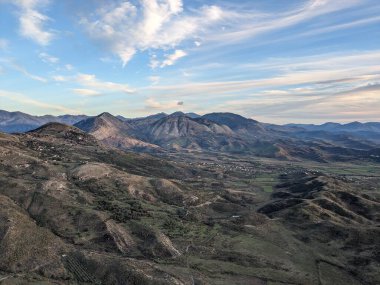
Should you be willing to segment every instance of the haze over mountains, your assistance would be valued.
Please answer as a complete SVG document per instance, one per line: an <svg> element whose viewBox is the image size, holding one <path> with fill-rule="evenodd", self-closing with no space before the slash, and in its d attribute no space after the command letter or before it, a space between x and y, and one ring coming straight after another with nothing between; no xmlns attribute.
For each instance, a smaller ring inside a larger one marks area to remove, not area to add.
<svg viewBox="0 0 380 285"><path fill-rule="evenodd" d="M82 115L78 116L71 115L59 116L33 116L19 112L0 111L0 130L6 132L25 132L39 127L49 122L56 122L74 126L92 135L104 144L121 149L149 152L176 151L219 151L235 153L250 153L260 156L284 159L308 159L321 161L332 160L347 160L353 157L374 160L379 159L380 135L380 123L362 123L356 122L348 124L327 123L322 125L276 125L263 123L231 113L212 113L201 116L193 113L187 114L180 112L169 114L161 113L147 117L131 119L104 113L94 117Z"/></svg>

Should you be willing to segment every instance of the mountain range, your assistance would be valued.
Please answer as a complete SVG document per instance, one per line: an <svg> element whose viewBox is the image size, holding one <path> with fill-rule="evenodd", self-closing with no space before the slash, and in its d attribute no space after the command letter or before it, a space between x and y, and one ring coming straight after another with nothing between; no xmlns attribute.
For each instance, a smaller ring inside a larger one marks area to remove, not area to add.
<svg viewBox="0 0 380 285"><path fill-rule="evenodd" d="M20 112L8 112L0 109L0 131L8 133L19 133L29 131L37 128L45 124L52 122L57 122L69 125L72 125L88 117L84 115L69 115L55 116L49 115L39 116L35 116Z"/></svg>
<svg viewBox="0 0 380 285"><path fill-rule="evenodd" d="M267 124L232 113L212 113L201 116L194 113L188 113L176 112L172 114L161 113L145 117L132 119L119 116L114 116L108 113L103 113L97 116L76 115L52 116L33 116L19 112L12 112L0 111L0 131L11 133L30 131L50 122L55 122L74 126L93 136L101 142L106 145L121 149L148 152L186 151L184 152L200 151L236 153L248 153L260 156L284 159L307 159L319 161L338 160L342 161L359 158L373 160L379 160L380 138L380 123L362 123L356 122L348 124L327 123L322 125L299 125L295 124L281 125Z"/></svg>

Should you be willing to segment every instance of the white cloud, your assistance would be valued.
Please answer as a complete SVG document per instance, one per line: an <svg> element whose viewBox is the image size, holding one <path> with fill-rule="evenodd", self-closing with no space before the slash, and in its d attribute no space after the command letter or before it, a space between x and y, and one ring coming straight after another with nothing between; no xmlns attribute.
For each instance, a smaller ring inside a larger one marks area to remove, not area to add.
<svg viewBox="0 0 380 285"><path fill-rule="evenodd" d="M127 84L123 84L105 81L102 81L96 78L96 76L91 74L79 74L76 78L76 82L85 87L89 89L96 90L103 93L115 92L130 93L134 93L135 91L134 89L130 88Z"/></svg>
<svg viewBox="0 0 380 285"><path fill-rule="evenodd" d="M260 34L267 33L303 23L319 16L343 10L361 4L359 0L336 1L318 0L299 1L288 5L288 11L276 12L258 12L249 5L234 3L227 6L206 5L194 8L186 9L182 0L141 0L137 1L117 1L116 3L103 5L95 14L82 18L81 23L92 38L104 44L126 65L137 52L148 50L170 50L181 49L192 44L198 47L207 43L213 42L219 45L227 45L255 37ZM158 67L157 58L152 58L150 67ZM349 28L349 25L341 28ZM220 5L226 4L221 1Z"/></svg>
<svg viewBox="0 0 380 285"><path fill-rule="evenodd" d="M77 94L88 97L96 96L100 96L102 94L98 92L99 91L88 89L73 89L73 93L74 92Z"/></svg>
<svg viewBox="0 0 380 285"><path fill-rule="evenodd" d="M138 5L134 5L129 2L124 2L114 5L108 3L98 10L94 17L83 18L81 22L91 37L104 43L110 48L112 52L118 56L125 66L137 52L152 49L172 49L184 41L189 40L204 32L207 28L223 19L228 14L219 7L215 6L203 6L196 11L188 12L184 11L182 0L140 0Z"/></svg>
<svg viewBox="0 0 380 285"><path fill-rule="evenodd" d="M32 40L38 44L43 45L43 46L48 45L53 38L53 33L49 31L44 30L44 24L49 20L49 17L41 13L39 9L47 5L49 1L47 0L16 0L11 2L19 7L20 11L19 12L20 34L23 36Z"/></svg>
<svg viewBox="0 0 380 285"><path fill-rule="evenodd" d="M48 63L54 64L59 62L59 58L52 56L44 52L42 52L38 54L39 57L43 62Z"/></svg>
<svg viewBox="0 0 380 285"><path fill-rule="evenodd" d="M164 60L160 66L162 68L166 66L170 66L174 64L175 62L181 58L186 56L188 54L182 50L175 50L173 54L167 55L165 60Z"/></svg>

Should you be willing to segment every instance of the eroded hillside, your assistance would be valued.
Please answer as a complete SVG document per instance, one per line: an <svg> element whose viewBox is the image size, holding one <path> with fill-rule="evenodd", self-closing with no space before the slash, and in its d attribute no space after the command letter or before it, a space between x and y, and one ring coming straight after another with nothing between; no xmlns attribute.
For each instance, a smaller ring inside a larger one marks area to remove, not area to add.
<svg viewBox="0 0 380 285"><path fill-rule="evenodd" d="M341 178L333 178L326 174L297 172L274 167L268 170L271 176L265 183L260 178L261 165L241 166L228 166L219 163L202 167L191 162L175 161L128 153L106 147L93 137L77 129L58 124L49 124L33 132L20 135L0 135L0 284L9 284L376 284L380 283L379 269L379 191L373 187L378 181L362 183L361 179L348 182Z"/></svg>

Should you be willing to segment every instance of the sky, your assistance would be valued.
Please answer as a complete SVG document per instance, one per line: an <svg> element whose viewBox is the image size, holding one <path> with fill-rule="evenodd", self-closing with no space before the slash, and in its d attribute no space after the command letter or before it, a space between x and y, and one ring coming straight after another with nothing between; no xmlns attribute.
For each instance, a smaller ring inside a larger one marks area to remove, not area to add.
<svg viewBox="0 0 380 285"><path fill-rule="evenodd" d="M129 118L138 117L161 112L169 113L179 111L203 114L213 112L232 112L267 123L309 123L366 121L380 121L380 1L375 0L130 0L0 0L0 110L20 111L36 115L82 114L95 115L106 111Z"/></svg>

